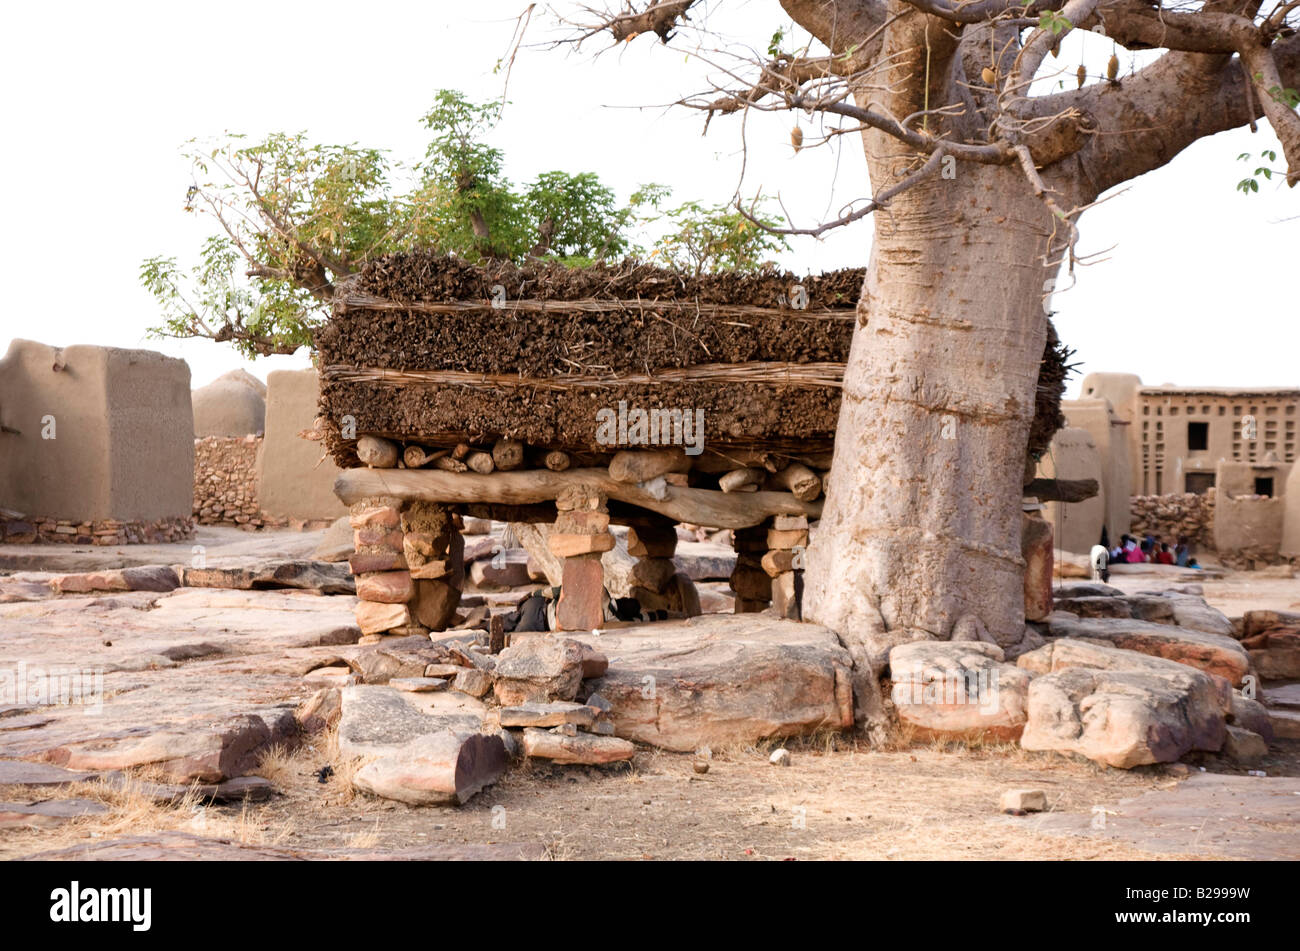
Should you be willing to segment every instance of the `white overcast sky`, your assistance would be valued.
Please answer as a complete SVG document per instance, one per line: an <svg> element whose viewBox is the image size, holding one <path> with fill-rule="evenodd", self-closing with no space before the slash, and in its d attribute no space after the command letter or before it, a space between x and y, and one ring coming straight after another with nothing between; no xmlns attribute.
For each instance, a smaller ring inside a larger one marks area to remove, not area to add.
<svg viewBox="0 0 1300 951"><path fill-rule="evenodd" d="M271 369L309 365L306 353L245 363L229 348L208 342L149 339L158 312L136 276L142 258L163 253L190 265L210 224L181 210L190 172L178 149L188 138L305 130L318 142L384 147L397 159L420 158L427 141L418 121L441 86L484 99L500 95L503 77L492 69L506 49L524 0L450 2L171 2L11 4L6 7L1 69L4 148L0 152L6 211L0 245L8 273L0 345L17 336L57 345L94 344L157 349L188 360L196 387L241 364L263 379ZM1077 287L1053 299L1058 329L1086 371L1134 371L1150 384L1297 385L1295 267L1300 238L1300 192L1262 181L1259 195L1243 197L1233 187L1248 169L1236 155L1278 147L1266 123L1255 136L1242 129L1205 140L1081 219L1084 253L1115 246L1107 261L1080 271ZM717 119L704 138L700 114L661 106L700 87L705 65L689 53L698 40L686 33L667 48L645 38L595 58L602 39L577 52L524 49L515 62L504 120L491 141L505 150L509 176L521 182L545 170L595 171L624 198L641 182L672 185L675 198L722 202L734 194L740 163L740 122ZM790 116L752 118L744 193L780 194L798 224L810 223L868 192L861 150L848 136L841 152L789 148ZM802 238L780 262L801 273L866 264L872 225L864 220L820 242ZM761 48L786 19L776 0L714 0L707 7L707 25ZM1096 73L1110 53L1109 40L1085 36L1067 42L1061 61L1071 75L1081 56ZM554 22L539 5L528 39L538 42L553 34ZM578 4L557 0L558 10L573 12Z"/></svg>

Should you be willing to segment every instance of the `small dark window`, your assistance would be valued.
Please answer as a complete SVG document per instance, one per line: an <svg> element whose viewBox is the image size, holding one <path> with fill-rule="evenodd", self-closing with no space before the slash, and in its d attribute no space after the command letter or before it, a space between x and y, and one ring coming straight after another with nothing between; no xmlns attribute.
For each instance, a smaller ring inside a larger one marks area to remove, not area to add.
<svg viewBox="0 0 1300 951"><path fill-rule="evenodd" d="M1190 472L1185 474L1185 492L1203 495L1207 490L1215 485L1216 473Z"/></svg>
<svg viewBox="0 0 1300 951"><path fill-rule="evenodd" d="M1189 451L1203 451L1208 449L1208 422L1189 422L1187 434Z"/></svg>
<svg viewBox="0 0 1300 951"><path fill-rule="evenodd" d="M1272 477L1258 477L1254 479L1255 487L1255 495L1273 498L1274 481Z"/></svg>

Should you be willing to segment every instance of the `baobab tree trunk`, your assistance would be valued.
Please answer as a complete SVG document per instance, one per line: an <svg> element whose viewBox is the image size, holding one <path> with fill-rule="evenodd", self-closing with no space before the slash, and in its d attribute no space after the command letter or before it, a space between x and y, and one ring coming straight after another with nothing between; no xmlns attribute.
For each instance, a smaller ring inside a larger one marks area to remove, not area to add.
<svg viewBox="0 0 1300 951"><path fill-rule="evenodd" d="M870 722L878 713L877 678L894 644L926 639L983 639L1009 647L1023 638L1023 564L1019 546L1021 489L1038 372L1045 341L1044 285L1054 274L1043 262L1053 221L1018 168L962 165L953 180L935 177L899 197L875 218L875 239L843 386L843 397L823 518L808 555L805 616L836 630L853 654L858 673L858 719ZM891 170L874 160L871 179L888 181Z"/></svg>

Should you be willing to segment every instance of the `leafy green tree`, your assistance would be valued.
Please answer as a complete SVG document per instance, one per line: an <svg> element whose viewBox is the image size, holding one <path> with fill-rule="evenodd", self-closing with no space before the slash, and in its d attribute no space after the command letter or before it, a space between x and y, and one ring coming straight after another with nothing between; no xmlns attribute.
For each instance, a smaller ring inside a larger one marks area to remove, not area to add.
<svg viewBox="0 0 1300 951"><path fill-rule="evenodd" d="M529 253L535 257L550 255L571 266L581 266L603 259L617 257L630 249L628 230L636 224L635 206L619 209L614 192L590 172L573 175L558 171L541 173L529 187L523 201L530 226L538 237L538 243Z"/></svg>
<svg viewBox="0 0 1300 951"><path fill-rule="evenodd" d="M756 269L772 256L790 247L785 238L771 231L784 223L781 219L751 211L749 215L761 222L763 227L731 205L704 205L696 201L688 201L666 212L664 216L671 229L655 246L655 252L668 266L695 275L725 271L750 271Z"/></svg>
<svg viewBox="0 0 1300 951"><path fill-rule="evenodd" d="M312 144L304 134L275 134L256 144L237 134L206 146L192 139L183 151L195 171L184 209L213 217L220 232L204 242L197 264L187 271L172 257L154 256L141 263L140 281L158 302L163 323L150 330L155 335L229 342L246 356L292 353L310 343L312 330L327 316L337 285L378 256L419 247L454 253L469 260L551 260L578 267L635 252L691 273L759 267L764 256L786 245L732 210L689 202L666 212L659 210L670 194L664 186L643 186L624 207L594 172L545 171L520 188L505 177L503 151L485 141L501 116L501 103L475 103L456 91L442 90L422 122L433 133L423 161L409 166L393 161L380 149ZM651 253L633 242L632 233L661 220L670 228ZM394 179L411 183L405 192L394 185Z"/></svg>

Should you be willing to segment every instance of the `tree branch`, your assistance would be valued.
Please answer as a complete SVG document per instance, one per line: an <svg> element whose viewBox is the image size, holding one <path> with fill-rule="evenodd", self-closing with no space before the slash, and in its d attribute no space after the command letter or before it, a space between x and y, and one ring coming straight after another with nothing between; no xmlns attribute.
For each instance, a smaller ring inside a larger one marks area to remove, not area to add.
<svg viewBox="0 0 1300 951"><path fill-rule="evenodd" d="M769 233L781 235L799 235L817 237L829 231L852 223L879 209L888 207L889 200L936 173L946 153L946 145L940 144L920 169L876 195L863 207L834 220L823 223L813 228L775 228L763 222L742 207L738 200L735 206L739 213L752 223Z"/></svg>
<svg viewBox="0 0 1300 951"><path fill-rule="evenodd" d="M1215 69L1205 70L1205 56L1171 51L1115 88L1107 84L1092 85L1073 93L1100 130L1076 157L1088 198L1094 198L1114 186L1167 164L1173 157L1199 139L1245 125L1262 114L1262 105L1246 95L1247 80L1241 59L1224 57ZM1300 33L1273 45L1271 54L1283 86L1300 86ZM1068 166L1060 174L1075 174Z"/></svg>

